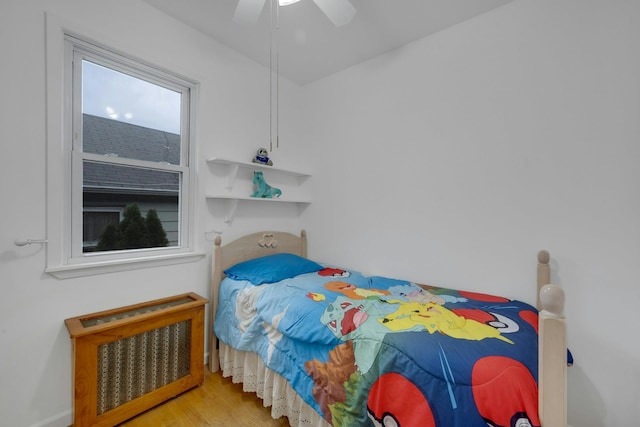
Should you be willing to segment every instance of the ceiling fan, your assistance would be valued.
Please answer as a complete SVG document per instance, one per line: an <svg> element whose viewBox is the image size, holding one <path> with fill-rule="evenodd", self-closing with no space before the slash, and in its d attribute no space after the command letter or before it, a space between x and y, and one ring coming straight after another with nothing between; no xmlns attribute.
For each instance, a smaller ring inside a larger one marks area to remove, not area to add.
<svg viewBox="0 0 640 427"><path fill-rule="evenodd" d="M350 22L355 14L356 10L349 0L313 0L316 5L322 10L335 26L341 26ZM256 24L264 6L265 0L239 0L234 15L233 20L237 23L250 26ZM298 2L299 0L277 0L280 7Z"/></svg>

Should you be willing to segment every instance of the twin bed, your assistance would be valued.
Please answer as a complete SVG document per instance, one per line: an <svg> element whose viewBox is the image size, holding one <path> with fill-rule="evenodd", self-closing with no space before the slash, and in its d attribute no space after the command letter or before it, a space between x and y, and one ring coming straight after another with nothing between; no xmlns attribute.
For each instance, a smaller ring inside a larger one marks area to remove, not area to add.
<svg viewBox="0 0 640 427"><path fill-rule="evenodd" d="M486 427L566 426L566 345L562 289L550 284L549 255L545 250L538 254L538 286L540 311L525 303L498 296L434 287L385 277L369 276L334 265L319 264L306 258L306 232L299 236L280 232L256 232L221 246L221 237L216 238L213 258L211 300L213 325L210 338L209 370L243 383L243 390L258 394L275 419L286 415L291 426L368 426L405 427L409 426Z"/></svg>

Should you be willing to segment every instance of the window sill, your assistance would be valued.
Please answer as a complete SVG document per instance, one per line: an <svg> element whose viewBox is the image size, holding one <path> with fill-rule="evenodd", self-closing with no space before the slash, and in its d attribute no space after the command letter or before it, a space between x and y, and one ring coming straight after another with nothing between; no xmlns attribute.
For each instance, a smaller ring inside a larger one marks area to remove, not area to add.
<svg viewBox="0 0 640 427"><path fill-rule="evenodd" d="M136 269L147 268L179 264L198 261L207 255L201 252L190 252L192 253L164 255L140 258L135 258L124 260L105 261L46 268L45 272L59 279L65 279L132 270Z"/></svg>

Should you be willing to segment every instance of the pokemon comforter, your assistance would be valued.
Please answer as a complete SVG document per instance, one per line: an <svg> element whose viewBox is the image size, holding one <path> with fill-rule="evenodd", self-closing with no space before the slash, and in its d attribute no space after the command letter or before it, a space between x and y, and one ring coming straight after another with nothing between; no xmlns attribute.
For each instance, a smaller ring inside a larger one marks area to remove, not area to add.
<svg viewBox="0 0 640 427"><path fill-rule="evenodd" d="M448 427L539 426L537 395L537 311L528 304L496 296L432 287L381 277L371 277L335 268L324 268L273 283L254 285L250 281L225 278L221 285L214 328L218 338L235 349L258 353L267 367L283 376L303 399L335 426L443 426Z"/></svg>

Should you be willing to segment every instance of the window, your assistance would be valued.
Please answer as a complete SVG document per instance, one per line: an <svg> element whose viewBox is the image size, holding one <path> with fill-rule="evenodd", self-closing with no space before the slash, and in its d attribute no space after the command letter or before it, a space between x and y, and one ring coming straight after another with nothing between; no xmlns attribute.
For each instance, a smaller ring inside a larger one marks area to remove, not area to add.
<svg viewBox="0 0 640 427"><path fill-rule="evenodd" d="M47 271L58 276L70 275L64 271L73 270L72 276L90 274L92 269L125 264L128 270L137 263L149 264L149 260L178 259L190 254L203 256L194 252L193 202L194 177L192 170L194 159L190 135L193 124L192 112L195 84L163 70L72 36L63 35L64 69L62 96L66 100L60 114L63 125L62 157L64 164L58 175L65 184L61 187L63 194L58 209L51 209L53 218L48 220L50 226L60 212L62 227L59 246L50 236ZM54 174L61 167L48 162ZM48 145L48 151L55 153L55 146ZM49 106L50 117L57 111ZM49 198L57 196L48 190Z"/></svg>
<svg viewBox="0 0 640 427"><path fill-rule="evenodd" d="M115 208L111 209L107 208L84 208L83 213L83 252L90 252L98 250L98 245L104 234L106 228L111 225L115 226L119 225L122 218L122 209Z"/></svg>

